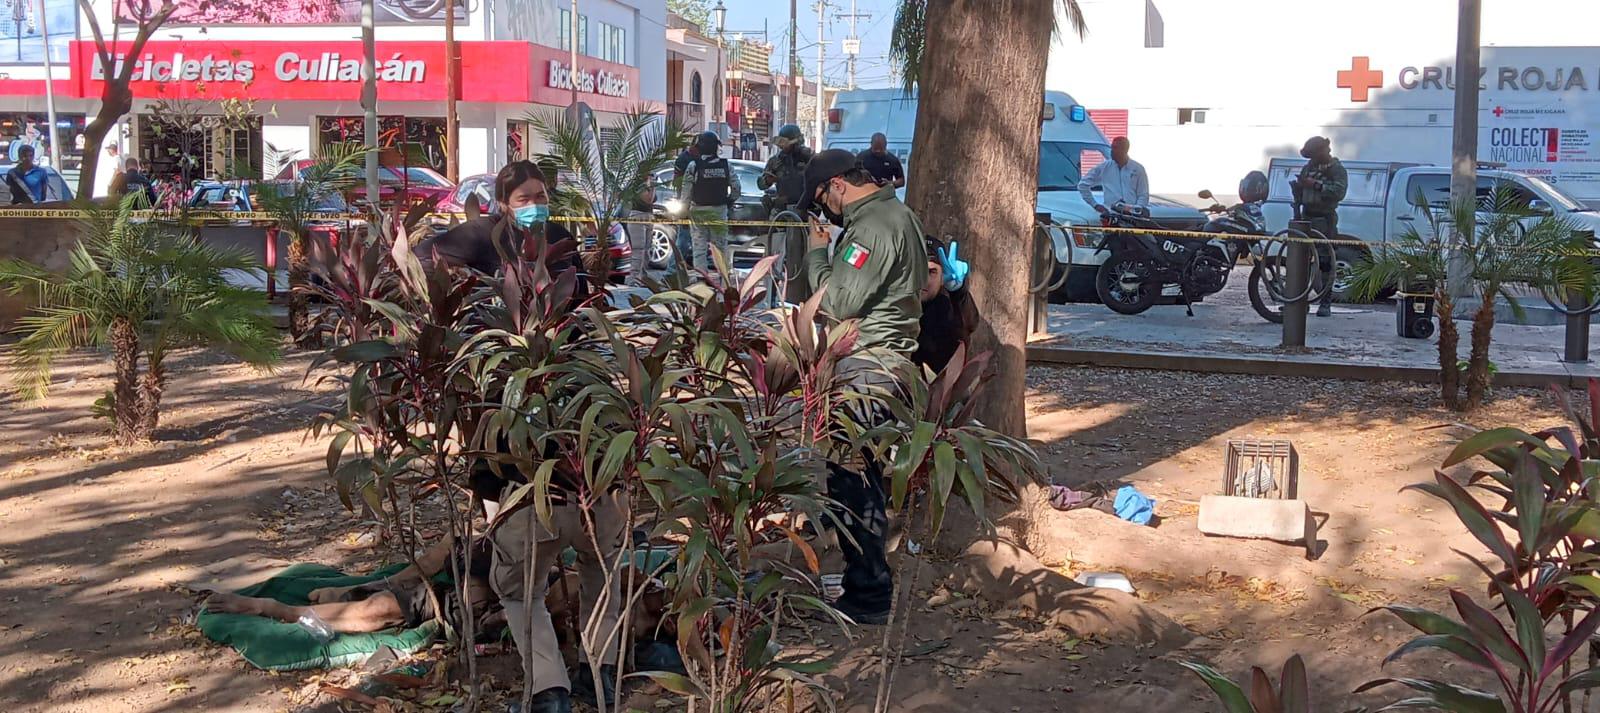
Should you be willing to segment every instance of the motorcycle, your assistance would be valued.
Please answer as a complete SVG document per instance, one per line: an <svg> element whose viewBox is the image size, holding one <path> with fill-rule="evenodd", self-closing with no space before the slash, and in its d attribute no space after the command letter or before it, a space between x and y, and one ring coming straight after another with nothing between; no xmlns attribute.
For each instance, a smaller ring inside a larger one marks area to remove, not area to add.
<svg viewBox="0 0 1600 713"><path fill-rule="evenodd" d="M1129 315L1142 313L1155 304L1167 284L1176 284L1189 316L1193 316L1192 304L1205 296L1217 293L1226 285L1232 264L1230 249L1226 242L1218 239L1158 237L1142 232L1119 231L1105 234L1096 251L1110 251L1111 255L1099 268L1096 275L1096 290L1100 300L1115 312ZM1102 226L1140 230L1161 230L1160 226L1148 217L1148 210L1119 205L1102 214Z"/></svg>

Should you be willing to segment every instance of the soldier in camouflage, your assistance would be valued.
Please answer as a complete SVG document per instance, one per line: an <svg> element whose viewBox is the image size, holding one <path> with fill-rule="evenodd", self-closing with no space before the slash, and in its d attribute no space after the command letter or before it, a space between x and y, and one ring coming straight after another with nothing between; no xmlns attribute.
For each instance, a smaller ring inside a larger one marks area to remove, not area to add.
<svg viewBox="0 0 1600 713"><path fill-rule="evenodd" d="M1348 174L1341 162L1331 154L1331 143L1326 137L1317 136L1307 140L1300 154L1309 161L1295 181L1295 189L1299 192L1305 220L1326 239L1338 239L1337 208L1346 195L1348 184ZM1335 251L1331 244L1317 247L1320 272L1324 287L1317 315L1324 318L1330 315L1336 264Z"/></svg>
<svg viewBox="0 0 1600 713"><path fill-rule="evenodd" d="M775 190L768 204L769 215L773 217L799 203L803 190L805 169L813 155L812 150L804 145L804 137L800 127L794 124L786 124L771 141L779 150L767 163L764 172L758 180L758 187L764 190ZM803 275L804 258L807 248L807 235L804 229L797 228L784 231L782 244L785 281L784 300L795 305L803 302L812 294Z"/></svg>

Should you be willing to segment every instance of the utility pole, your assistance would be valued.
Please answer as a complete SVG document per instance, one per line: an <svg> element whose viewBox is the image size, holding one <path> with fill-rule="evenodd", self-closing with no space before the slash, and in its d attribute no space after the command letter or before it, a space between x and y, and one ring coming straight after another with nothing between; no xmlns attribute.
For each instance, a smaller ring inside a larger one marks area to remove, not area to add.
<svg viewBox="0 0 1600 713"><path fill-rule="evenodd" d="M377 145L378 133L375 34L375 0L363 0L361 14L363 52L361 105L364 110L364 143L368 151L365 158L366 199L375 212L379 209L379 181L378 176L379 158Z"/></svg>
<svg viewBox="0 0 1600 713"><path fill-rule="evenodd" d="M444 26L446 50L446 170L447 178L452 182L459 182L459 124L457 110L458 86L457 70L459 66L458 47L455 38L455 0L450 0L446 4Z"/></svg>
<svg viewBox="0 0 1600 713"><path fill-rule="evenodd" d="M785 90L785 99L788 109L788 123L798 124L799 71L797 32L797 0L790 0L789 27L789 62L784 74L788 79L788 85Z"/></svg>
<svg viewBox="0 0 1600 713"><path fill-rule="evenodd" d="M856 30L858 19L867 19L871 17L870 13L858 13L856 7L856 0L851 0L851 12L847 15L838 15L843 19L848 19L850 23L850 35L842 44L842 52L847 55L847 71L848 77L847 88L853 91L856 87L856 61L859 54L860 45Z"/></svg>
<svg viewBox="0 0 1600 713"><path fill-rule="evenodd" d="M578 64L579 44L579 30L580 26L577 0L571 0L569 16L569 40L570 56L569 77L571 84L571 106L577 106L579 102L578 94L579 76Z"/></svg>
<svg viewBox="0 0 1600 713"><path fill-rule="evenodd" d="M816 89L816 101L814 121L814 138L813 149L822 150L824 146L823 135L825 127L825 119L823 70L825 59L826 37L826 13L828 6L827 0L818 0L815 6L818 20L817 43Z"/></svg>
<svg viewBox="0 0 1600 713"><path fill-rule="evenodd" d="M1457 49L1454 73L1456 79L1453 129L1452 171L1450 189L1451 206L1473 205L1476 200L1476 158L1477 154L1480 48L1481 0L1459 0ZM1470 266L1463 250L1475 225L1451 224L1453 246L1447 265L1447 285L1452 298L1466 294Z"/></svg>
<svg viewBox="0 0 1600 713"><path fill-rule="evenodd" d="M38 5L39 10L38 15L41 36L44 48L43 58L45 71L47 118L50 125L46 134L51 167L58 172L64 170L60 157L59 138L53 88L53 69L50 54L49 32L47 22L47 15L44 0L39 0Z"/></svg>

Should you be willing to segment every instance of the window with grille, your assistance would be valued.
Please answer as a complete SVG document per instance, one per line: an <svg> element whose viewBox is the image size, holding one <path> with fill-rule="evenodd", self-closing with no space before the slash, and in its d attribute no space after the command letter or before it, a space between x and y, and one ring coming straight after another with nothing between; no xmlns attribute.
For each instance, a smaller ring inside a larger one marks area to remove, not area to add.
<svg viewBox="0 0 1600 713"><path fill-rule="evenodd" d="M571 13L569 9L561 9L559 14L558 43L559 49L571 51L571 34L572 30ZM578 18L578 50L581 54L590 55L588 37L588 19L586 15L580 14Z"/></svg>
<svg viewBox="0 0 1600 713"><path fill-rule="evenodd" d="M626 32L624 28L600 22L600 58L605 61L621 64L627 64L626 37Z"/></svg>

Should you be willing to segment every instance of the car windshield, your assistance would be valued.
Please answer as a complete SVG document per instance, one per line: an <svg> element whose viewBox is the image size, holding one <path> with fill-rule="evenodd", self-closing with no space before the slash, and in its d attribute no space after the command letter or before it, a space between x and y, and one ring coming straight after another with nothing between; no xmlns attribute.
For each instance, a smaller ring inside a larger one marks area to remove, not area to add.
<svg viewBox="0 0 1600 713"><path fill-rule="evenodd" d="M731 164L740 183L741 195L749 197L759 197L764 193L758 186L758 181L763 172L764 167L736 163Z"/></svg>
<svg viewBox="0 0 1600 713"><path fill-rule="evenodd" d="M1103 144L1059 141L1041 142L1038 177L1038 191L1063 191L1076 189L1083 174L1109 158L1109 147Z"/></svg>
<svg viewBox="0 0 1600 713"><path fill-rule="evenodd" d="M1543 199L1550 203L1551 207L1562 212L1582 212L1591 210L1563 192L1556 186L1534 176L1522 176Z"/></svg>

